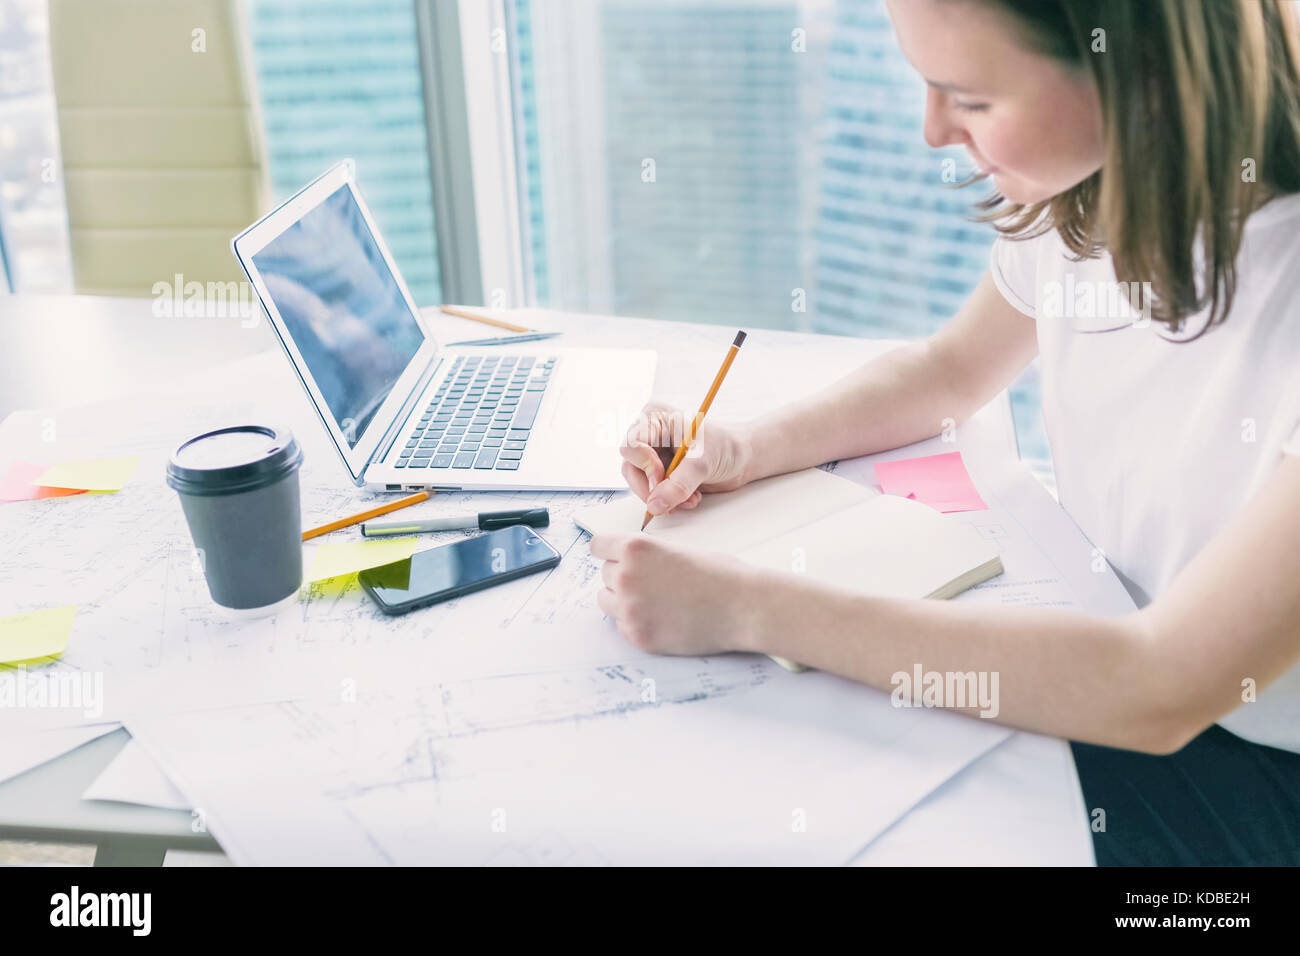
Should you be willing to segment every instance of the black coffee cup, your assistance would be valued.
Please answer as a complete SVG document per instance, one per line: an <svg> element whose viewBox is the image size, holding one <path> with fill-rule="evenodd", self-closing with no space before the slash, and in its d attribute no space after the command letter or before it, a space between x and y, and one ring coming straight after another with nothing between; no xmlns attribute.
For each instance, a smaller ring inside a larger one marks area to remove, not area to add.
<svg viewBox="0 0 1300 956"><path fill-rule="evenodd" d="M179 493L184 513L201 560L211 597L217 604L234 609L264 608L285 598L299 589L303 576L299 475L302 452L289 430L249 424L198 434L178 447L167 465L167 483Z"/></svg>

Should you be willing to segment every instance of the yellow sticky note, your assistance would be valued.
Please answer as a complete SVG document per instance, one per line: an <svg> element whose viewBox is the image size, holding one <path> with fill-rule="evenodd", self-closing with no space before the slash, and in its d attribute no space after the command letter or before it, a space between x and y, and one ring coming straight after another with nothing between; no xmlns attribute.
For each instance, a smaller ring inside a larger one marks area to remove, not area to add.
<svg viewBox="0 0 1300 956"><path fill-rule="evenodd" d="M67 646L76 610L75 604L0 618L0 663L7 664L23 663L62 654Z"/></svg>
<svg viewBox="0 0 1300 956"><path fill-rule="evenodd" d="M316 581L307 581L300 591L300 598L307 600L319 600L340 598L355 590L359 590L359 584L356 572Z"/></svg>
<svg viewBox="0 0 1300 956"><path fill-rule="evenodd" d="M352 573L402 560L411 556L419 547L419 539L412 537L390 540L371 540L326 542L318 546L306 580L315 581Z"/></svg>
<svg viewBox="0 0 1300 956"><path fill-rule="evenodd" d="M52 465L33 480L32 484L43 487L72 488L92 491L111 492L121 490L139 463L138 457L122 457L124 458L100 459L62 462Z"/></svg>

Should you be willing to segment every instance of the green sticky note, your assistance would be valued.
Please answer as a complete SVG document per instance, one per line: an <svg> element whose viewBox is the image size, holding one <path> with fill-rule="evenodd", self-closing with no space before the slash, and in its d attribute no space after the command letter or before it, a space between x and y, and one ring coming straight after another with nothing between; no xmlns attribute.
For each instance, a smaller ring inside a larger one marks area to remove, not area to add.
<svg viewBox="0 0 1300 956"><path fill-rule="evenodd" d="M91 491L112 492L120 490L126 483L138 465L139 459L135 457L71 461L54 464L32 480L32 484L44 487L71 488Z"/></svg>
<svg viewBox="0 0 1300 956"><path fill-rule="evenodd" d="M368 575L368 579L373 586L384 589L409 590L410 582L411 559L407 558L393 563L373 568Z"/></svg>
<svg viewBox="0 0 1300 956"><path fill-rule="evenodd" d="M306 580L315 581L345 575L409 558L418 549L419 539L411 537L391 540L372 540L325 542L317 548Z"/></svg>
<svg viewBox="0 0 1300 956"><path fill-rule="evenodd" d="M0 663L7 664L25 663L60 655L66 650L76 610L75 604L0 618Z"/></svg>

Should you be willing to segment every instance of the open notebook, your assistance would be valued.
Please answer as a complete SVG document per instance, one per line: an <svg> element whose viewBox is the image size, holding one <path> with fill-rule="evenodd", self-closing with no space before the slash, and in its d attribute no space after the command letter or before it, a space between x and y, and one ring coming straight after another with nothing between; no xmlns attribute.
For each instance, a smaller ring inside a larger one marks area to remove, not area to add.
<svg viewBox="0 0 1300 956"><path fill-rule="evenodd" d="M966 523L952 520L919 501L879 494L855 483L815 468L759 480L730 493L705 494L697 508L656 517L644 533L680 544L725 552L761 567L808 575L827 584L880 596L947 599L1003 571L997 550ZM590 533L637 532L644 516L644 503L630 493L605 504L575 512L575 524ZM806 669L801 665L776 657L772 658L792 671Z"/></svg>

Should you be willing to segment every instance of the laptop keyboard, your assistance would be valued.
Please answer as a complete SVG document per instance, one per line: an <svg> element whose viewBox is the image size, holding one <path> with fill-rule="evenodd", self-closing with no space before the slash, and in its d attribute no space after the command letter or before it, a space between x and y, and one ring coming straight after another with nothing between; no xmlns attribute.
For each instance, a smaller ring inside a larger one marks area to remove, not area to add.
<svg viewBox="0 0 1300 956"><path fill-rule="evenodd" d="M556 356L457 356L451 370L416 421L395 466L427 473L431 470L518 470L535 418L556 362Z"/></svg>

